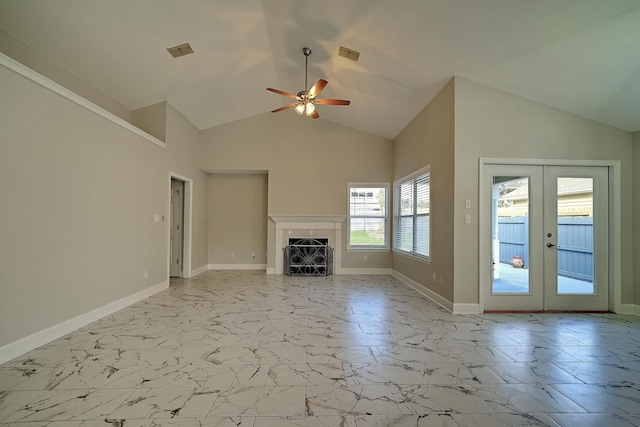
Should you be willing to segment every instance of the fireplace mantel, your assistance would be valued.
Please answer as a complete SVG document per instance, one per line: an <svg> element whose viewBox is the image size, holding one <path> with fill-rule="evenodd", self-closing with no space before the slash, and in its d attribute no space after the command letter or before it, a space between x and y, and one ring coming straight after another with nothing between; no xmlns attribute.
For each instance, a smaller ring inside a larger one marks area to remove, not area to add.
<svg viewBox="0 0 640 427"><path fill-rule="evenodd" d="M275 267L273 273L278 274L283 274L283 249L287 246L289 237L325 237L329 239L329 244L334 250L334 273L339 274L341 270L341 256L342 224L347 216L313 216L279 215L271 215L270 217L275 223L275 246L274 250L275 260Z"/></svg>
<svg viewBox="0 0 640 427"><path fill-rule="evenodd" d="M281 228L294 228L298 229L301 227L308 229L320 229L335 228L335 224L340 224L345 220L346 216L305 216L283 215L272 215L271 218L276 224L277 229L279 224Z"/></svg>

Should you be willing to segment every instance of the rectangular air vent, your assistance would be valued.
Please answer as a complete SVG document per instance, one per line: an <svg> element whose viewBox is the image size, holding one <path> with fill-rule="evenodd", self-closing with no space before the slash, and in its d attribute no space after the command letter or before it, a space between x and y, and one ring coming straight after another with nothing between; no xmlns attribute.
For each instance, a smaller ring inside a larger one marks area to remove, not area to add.
<svg viewBox="0 0 640 427"><path fill-rule="evenodd" d="M167 47L167 51L172 55L172 57L176 58L190 54L194 53L194 51L188 43L185 43L180 45L168 48Z"/></svg>
<svg viewBox="0 0 640 427"><path fill-rule="evenodd" d="M340 46L339 50L338 55L357 62L359 58L360 54L360 52L341 46Z"/></svg>

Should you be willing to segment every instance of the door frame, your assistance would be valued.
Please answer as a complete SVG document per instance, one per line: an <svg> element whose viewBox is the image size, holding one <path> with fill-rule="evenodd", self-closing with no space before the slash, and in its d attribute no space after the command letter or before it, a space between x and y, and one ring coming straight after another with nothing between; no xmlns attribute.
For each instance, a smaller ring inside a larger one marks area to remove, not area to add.
<svg viewBox="0 0 640 427"><path fill-rule="evenodd" d="M167 212L171 216L171 181L174 180L182 181L184 184L183 242L183 256L182 261L183 265L182 272L182 278L193 277L191 266L192 250L192 228L193 180L173 172L169 172L168 186L167 191L168 199ZM171 238L170 231L171 223L170 218L166 221L167 239L167 247L166 276L168 281L170 277L170 270Z"/></svg>
<svg viewBox="0 0 640 427"><path fill-rule="evenodd" d="M546 159L479 158L479 175L478 179L479 191L478 211L479 227L479 244L478 248L479 278L479 312L483 314L485 305L484 290L491 286L491 251L483 249L491 247L491 201L492 193L490 187L483 180L485 173L485 167L489 165L520 165L543 166L596 166L608 168L609 188L609 310L613 312L623 312L621 300L621 188L620 160L580 160Z"/></svg>
<svg viewBox="0 0 640 427"><path fill-rule="evenodd" d="M183 278L184 276L184 198L185 181L171 178L171 209L169 213L170 235L170 277L176 277ZM176 271L178 265L173 263L174 260L178 260L180 270ZM176 259L176 249L179 249L179 254ZM174 202L176 191L178 195L177 200ZM177 233L174 232L174 227L177 227Z"/></svg>

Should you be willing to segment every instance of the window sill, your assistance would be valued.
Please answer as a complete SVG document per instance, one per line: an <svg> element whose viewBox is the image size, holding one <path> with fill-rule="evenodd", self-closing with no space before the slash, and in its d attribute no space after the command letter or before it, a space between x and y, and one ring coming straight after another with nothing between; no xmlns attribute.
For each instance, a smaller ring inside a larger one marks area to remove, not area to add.
<svg viewBox="0 0 640 427"><path fill-rule="evenodd" d="M388 252L390 251L389 247L347 247L347 252Z"/></svg>

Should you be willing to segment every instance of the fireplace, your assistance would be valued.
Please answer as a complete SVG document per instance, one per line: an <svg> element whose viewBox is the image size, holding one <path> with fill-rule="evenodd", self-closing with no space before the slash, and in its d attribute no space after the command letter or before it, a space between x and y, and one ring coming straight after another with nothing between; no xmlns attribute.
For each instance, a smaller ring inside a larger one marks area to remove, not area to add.
<svg viewBox="0 0 640 427"><path fill-rule="evenodd" d="M290 238L289 243L284 249L283 261L284 259L283 272L288 275L321 276L326 276L333 273L333 248L330 247L328 238L308 239L310 238Z"/></svg>
<svg viewBox="0 0 640 427"><path fill-rule="evenodd" d="M333 252L332 269L329 274L341 274L342 232L342 224L345 220L345 216L306 216L284 215L270 215L275 224L275 231L273 253L275 262L273 268L267 270L267 274L287 274L284 261L285 252L284 248L290 244L291 239L297 240L300 239L325 239Z"/></svg>

